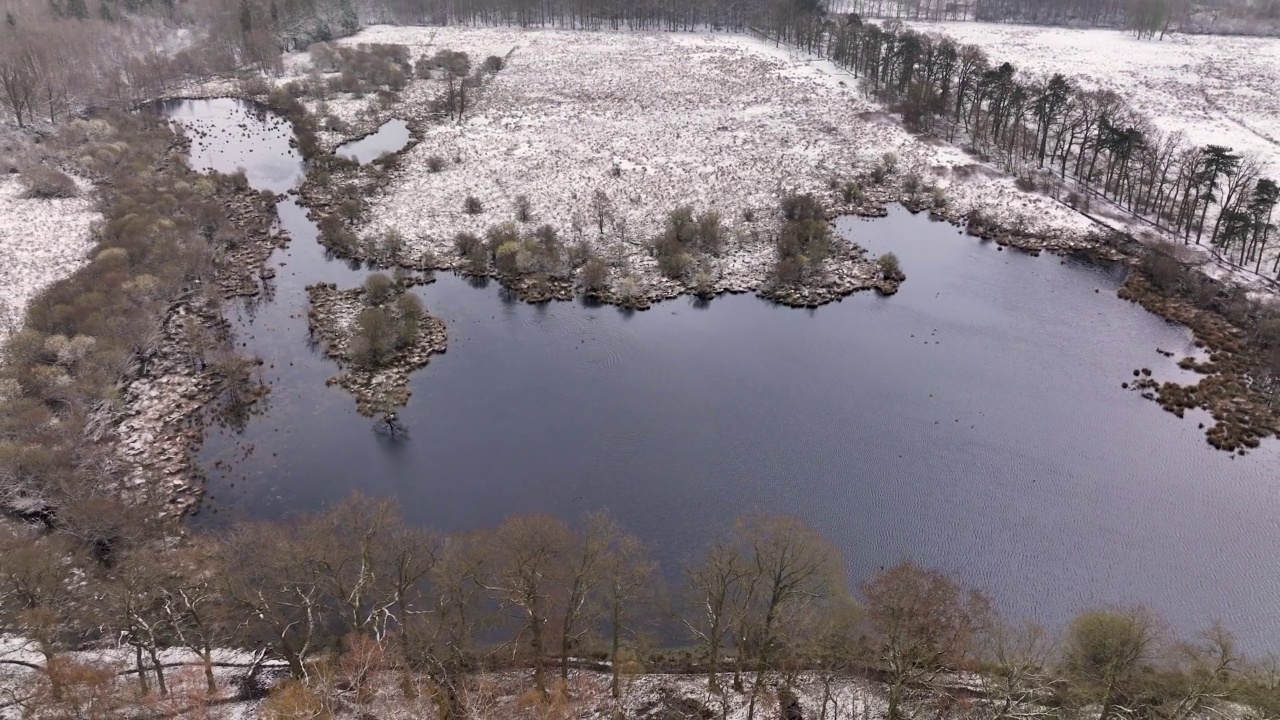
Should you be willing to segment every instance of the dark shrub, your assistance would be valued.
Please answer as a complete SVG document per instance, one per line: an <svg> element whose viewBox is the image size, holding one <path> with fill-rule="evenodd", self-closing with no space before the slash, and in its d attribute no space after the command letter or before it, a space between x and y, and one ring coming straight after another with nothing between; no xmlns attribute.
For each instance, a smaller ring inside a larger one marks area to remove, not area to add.
<svg viewBox="0 0 1280 720"><path fill-rule="evenodd" d="M69 176L57 169L41 165L32 167L22 172L18 180L26 187L22 197L48 199L68 198L77 196L79 191L73 180Z"/></svg>

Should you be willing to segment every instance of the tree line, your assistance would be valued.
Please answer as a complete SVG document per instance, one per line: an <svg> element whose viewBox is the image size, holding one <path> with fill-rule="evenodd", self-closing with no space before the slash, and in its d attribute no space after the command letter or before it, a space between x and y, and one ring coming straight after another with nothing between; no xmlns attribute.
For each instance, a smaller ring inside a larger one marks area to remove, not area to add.
<svg viewBox="0 0 1280 720"><path fill-rule="evenodd" d="M1195 146L1178 133L1164 133L1112 91L1082 89L1060 73L1047 78L1020 75L1012 63L993 63L979 46L959 44L947 37L922 33L892 23L880 26L851 15L832 22L818 15L794 16L772 28L773 38L824 55L856 76L866 93L900 113L908 129L958 142L1018 177L1020 186L1065 196L1068 203L1086 211L1091 198L1103 199L1187 243L1203 244L1236 264L1270 276L1280 275L1280 255L1267 259L1267 249L1275 244L1275 210L1280 194L1276 181L1262 176L1258 160L1219 145Z"/></svg>
<svg viewBox="0 0 1280 720"><path fill-rule="evenodd" d="M575 526L547 515L514 516L491 528L446 535L406 524L392 502L355 496L325 511L272 522L240 522L221 533L175 543L159 524L134 524L96 553L57 528L11 527L0 533L0 622L34 642L42 662L10 661L28 669L9 696L26 712L37 716L83 700L86 682L100 695L109 684L121 710L168 698L183 664L162 660L168 648L186 648L208 699L227 695L214 672L216 650L235 647L256 653L236 691L252 695L263 658L281 660L291 678L272 691L276 701L362 708L380 694L389 703L428 702L443 719L480 714L478 688L493 672L515 668L527 671L525 689L536 703L551 703L581 665L598 661L615 702L638 672L673 672L704 677L710 696L745 703L750 716L773 714L774 690L806 679L823 687L823 714L838 684L855 678L879 684L891 720L944 710L974 717L1070 717L1088 707L1103 720L1122 717L1191 718L1239 700L1268 715L1280 708L1275 672L1242 656L1232 635L1217 624L1190 638L1178 638L1141 607L1090 609L1074 617L1060 633L1002 619L985 596L934 570L903 562L851 587L837 547L793 516L754 514L741 518L676 573L661 573L645 546L606 515L589 515ZM71 651L102 645L123 645L133 658L131 669L98 666ZM402 679L374 691L387 675Z"/></svg>

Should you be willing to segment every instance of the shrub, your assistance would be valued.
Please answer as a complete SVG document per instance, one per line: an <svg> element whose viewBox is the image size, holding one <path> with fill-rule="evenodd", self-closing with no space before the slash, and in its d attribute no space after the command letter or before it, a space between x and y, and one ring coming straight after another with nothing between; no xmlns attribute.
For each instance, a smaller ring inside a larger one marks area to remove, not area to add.
<svg viewBox="0 0 1280 720"><path fill-rule="evenodd" d="M395 304L396 311L398 315L400 328L398 341L402 347L416 342L420 334L420 323L426 313L421 301L416 295L406 292L398 297Z"/></svg>
<svg viewBox="0 0 1280 720"><path fill-rule="evenodd" d="M846 181L841 188L841 196L844 203L849 204L861 204L865 198L865 193L861 185L854 181Z"/></svg>
<svg viewBox="0 0 1280 720"><path fill-rule="evenodd" d="M1036 189L1036 184L1033 178L1026 176L1020 176L1015 179L1015 187L1021 191L1030 192L1034 192Z"/></svg>
<svg viewBox="0 0 1280 720"><path fill-rule="evenodd" d="M894 253L889 252L880 256L877 260L877 264L883 277L890 280L901 280L905 278L904 274L902 273L898 259Z"/></svg>
<svg viewBox="0 0 1280 720"><path fill-rule="evenodd" d="M804 280L806 271L816 270L824 262L830 251L830 229L821 206L812 195L787 195L781 201L779 206L785 220L776 239L777 259L774 270L774 280L784 284L794 284Z"/></svg>
<svg viewBox="0 0 1280 720"><path fill-rule="evenodd" d="M461 232L454 236L454 242L458 255L466 257L470 256L477 247L483 251L483 244L479 237L471 233Z"/></svg>
<svg viewBox="0 0 1280 720"><path fill-rule="evenodd" d="M515 204L515 212L516 220L520 222L529 222L532 218L530 202L526 195L521 194L516 197Z"/></svg>
<svg viewBox="0 0 1280 720"><path fill-rule="evenodd" d="M582 287L588 292L597 293L607 289L607 281L608 267L603 261L597 258L591 258L584 264L581 274Z"/></svg>
<svg viewBox="0 0 1280 720"><path fill-rule="evenodd" d="M897 164L897 157L892 153L885 153L878 164L870 170L870 178L875 184L880 184L886 181L895 171Z"/></svg>
<svg viewBox="0 0 1280 720"><path fill-rule="evenodd" d="M490 54L485 60L483 64L484 70L491 73L496 73L502 70L505 64L504 58Z"/></svg>
<svg viewBox="0 0 1280 720"><path fill-rule="evenodd" d="M339 206L339 211L346 220L353 222L359 219L363 208L360 199L348 197Z"/></svg>
<svg viewBox="0 0 1280 720"><path fill-rule="evenodd" d="M403 235L397 230L393 228L386 231L382 237L382 252L389 261L393 263L398 263L403 255L405 244Z"/></svg>
<svg viewBox="0 0 1280 720"><path fill-rule="evenodd" d="M811 194L791 194L783 197L780 203L780 207L785 221L790 222L798 221L819 220L825 219L825 215L820 204Z"/></svg>
<svg viewBox="0 0 1280 720"><path fill-rule="evenodd" d="M930 189L932 200L932 205L934 209L940 210L946 207L948 203L948 199L945 191L941 186L933 185Z"/></svg>
<svg viewBox="0 0 1280 720"><path fill-rule="evenodd" d="M481 201L474 196L467 196L463 205L464 212L468 214L479 214L483 212L483 205Z"/></svg>
<svg viewBox="0 0 1280 720"><path fill-rule="evenodd" d="M702 252L714 255L719 254L723 245L724 235L719 213L713 210L707 210L698 217L695 235L695 241L698 249Z"/></svg>
<svg viewBox="0 0 1280 720"><path fill-rule="evenodd" d="M658 256L658 264L660 272L665 276L674 279L679 279L683 278L693 264L693 257L687 253L681 252L672 252L670 253L662 254Z"/></svg>
<svg viewBox="0 0 1280 720"><path fill-rule="evenodd" d="M395 284L393 280L383 273L373 273L365 279L364 286L367 302L373 305L380 305L389 300L395 290Z"/></svg>
<svg viewBox="0 0 1280 720"><path fill-rule="evenodd" d="M485 232L486 246L491 257L496 259L500 247L511 242L520 246L520 229L514 222L508 221L490 226Z"/></svg>
<svg viewBox="0 0 1280 720"><path fill-rule="evenodd" d="M73 179L59 170L39 164L21 172L19 179L25 188L22 196L27 198L50 199L67 198L74 197L80 193Z"/></svg>
<svg viewBox="0 0 1280 720"><path fill-rule="evenodd" d="M913 172L905 176L903 180L903 191L909 196L915 196L920 191L921 183L921 179L919 175Z"/></svg>
<svg viewBox="0 0 1280 720"><path fill-rule="evenodd" d="M1177 250L1175 245L1165 242L1152 245L1143 256L1140 262L1140 266L1145 275L1149 278L1153 285L1162 290L1170 290L1175 289L1182 285L1187 278L1187 272L1176 256Z"/></svg>
<svg viewBox="0 0 1280 720"><path fill-rule="evenodd" d="M427 168L431 173L439 172L445 167L445 159L438 155L432 155L427 158Z"/></svg>
<svg viewBox="0 0 1280 720"><path fill-rule="evenodd" d="M364 309L357 319L355 333L349 345L348 354L352 361L365 367L378 367L384 363L394 351L399 343L400 335L398 324L390 312L380 307L372 307Z"/></svg>

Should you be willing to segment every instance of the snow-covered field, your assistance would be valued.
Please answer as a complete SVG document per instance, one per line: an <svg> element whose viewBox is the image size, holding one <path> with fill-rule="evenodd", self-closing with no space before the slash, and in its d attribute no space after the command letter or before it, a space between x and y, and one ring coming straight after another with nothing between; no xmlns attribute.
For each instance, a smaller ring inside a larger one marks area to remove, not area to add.
<svg viewBox="0 0 1280 720"><path fill-rule="evenodd" d="M73 272L88 260L86 254L91 246L91 225L101 217L92 207L89 183L77 180L82 192L77 198L51 200L21 198L24 188L15 175L2 175L0 179L0 341L18 326L27 303L41 288Z"/></svg>
<svg viewBox="0 0 1280 720"><path fill-rule="evenodd" d="M1164 40L1139 40L1120 30L1064 28L969 22L926 23L909 21L906 25L924 31L940 31L962 43L982 46L993 60L1010 62L1021 71L1040 76L1061 73L1086 87L1114 90L1165 131L1182 131L1191 143L1228 145L1238 151L1257 155L1272 174L1280 172L1280 38L1168 34Z"/></svg>
<svg viewBox="0 0 1280 720"><path fill-rule="evenodd" d="M744 239L755 229L765 238L779 198L788 191L828 192L828 178L849 179L876 164L887 151L897 155L900 175L913 171L945 188L954 208L992 207L1008 217L1022 216L1028 228L1083 233L1087 220L1046 197L1017 191L1011 182L951 146L921 142L901 129L856 92L854 78L827 62L738 35L397 27L379 26L343 41L410 45L414 57L444 48L467 51L476 64L488 55L511 55L506 67L489 82L463 122L427 125L425 139L405 156L406 169L374 204L366 232L396 229L417 249L452 254L451 238L460 231L480 232L498 222L513 219L517 195L528 195L536 224L550 223L570 237L575 224L593 241L599 233L591 209L593 194L603 190L613 208L602 241L636 243L659 233L669 210L684 204L719 211L732 234ZM763 273L771 261L771 253L738 254L748 273ZM466 215L462 205L469 194L482 201L485 212ZM426 162L434 155L446 160L443 172L430 172ZM951 168L966 165L968 180L955 181ZM424 83L416 80L405 95L413 98ZM349 110L346 101L330 101L329 108ZM744 220L745 209L754 212L755 222Z"/></svg>

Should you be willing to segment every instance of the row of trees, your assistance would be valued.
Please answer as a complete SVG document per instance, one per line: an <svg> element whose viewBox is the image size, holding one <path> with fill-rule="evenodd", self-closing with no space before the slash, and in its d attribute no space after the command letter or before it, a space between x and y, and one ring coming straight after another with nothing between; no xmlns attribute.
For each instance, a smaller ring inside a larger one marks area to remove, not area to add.
<svg viewBox="0 0 1280 720"><path fill-rule="evenodd" d="M1144 30L1140 37L1150 37L1149 31L1164 32L1184 21L1192 8L1187 0L878 0L844 0L832 6L831 10L846 13L855 13L863 17L905 19L920 21L960 21L1005 22L1041 25L1087 25L1095 27L1121 27Z"/></svg>
<svg viewBox="0 0 1280 720"><path fill-rule="evenodd" d="M157 525L118 535L110 552L93 558L63 534L26 528L0 536L0 620L34 640L45 660L29 667L12 696L31 713L74 696L71 651L86 642L121 643L131 651L134 665L115 680L138 696L167 697L178 668L160 659L167 647L187 648L209 694L221 692L214 669L216 648L261 649L287 664L294 682L285 693L344 693L361 717L392 675L407 704L424 687L441 718L467 717L476 684L489 670L528 667L535 697L548 702L583 658L607 659L612 698L625 695L626 674L651 670L704 674L713 697L746 703L748 718L764 712L769 684L792 685L803 675L823 683L823 714L838 682L867 677L883 684L890 720L964 703L976 717L1055 716L1093 705L1105 720L1123 715L1185 719L1236 698L1269 713L1278 700L1270 675L1241 657L1230 634L1216 625L1188 642L1171 637L1151 614L1137 607L1083 612L1058 637L1034 625L1011 625L999 617L985 597L938 572L906 563L881 571L853 590L844 579L841 553L811 528L791 516L753 515L741 519L684 569L670 593L642 543L604 515L588 516L577 528L543 514L512 517L492 529L447 535L405 525L392 503L356 496L328 511L283 522L252 522L175 547ZM660 646L692 640L690 650L659 651ZM332 683L335 666L344 672L345 683Z"/></svg>
<svg viewBox="0 0 1280 720"><path fill-rule="evenodd" d="M1057 193L1066 185L1083 194L1101 197L1189 243L1206 244L1238 264L1275 275L1280 267L1274 260L1265 268L1262 262L1275 238L1274 210L1279 198L1275 181L1261 176L1258 162L1219 145L1193 146L1178 133L1162 133L1114 92L1082 90L1060 73L1048 78L1021 76L1011 63L993 64L981 48L890 24L884 27L847 16L834 25L814 15L796 17L774 29L778 40L796 43L809 51L822 53L860 78L866 92L900 111L909 128L964 143L1021 178L1020 184Z"/></svg>

